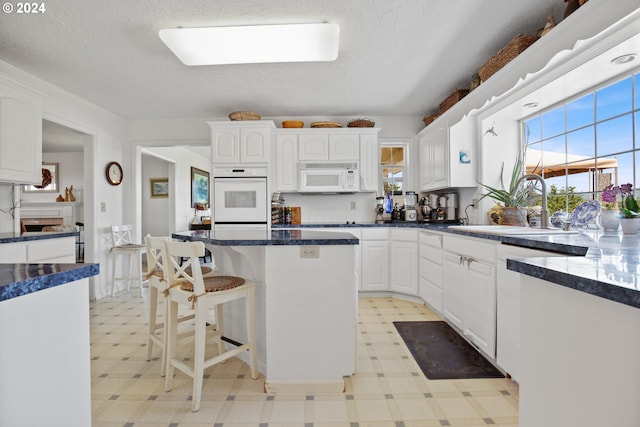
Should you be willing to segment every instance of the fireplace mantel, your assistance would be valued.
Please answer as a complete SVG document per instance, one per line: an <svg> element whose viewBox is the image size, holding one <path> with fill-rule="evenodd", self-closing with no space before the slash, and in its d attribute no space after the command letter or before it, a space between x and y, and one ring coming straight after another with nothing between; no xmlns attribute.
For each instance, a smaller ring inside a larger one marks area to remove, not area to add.
<svg viewBox="0 0 640 427"><path fill-rule="evenodd" d="M20 207L20 220L31 219L62 219L62 224L56 225L75 225L75 222L82 221L83 215L81 202L23 202Z"/></svg>

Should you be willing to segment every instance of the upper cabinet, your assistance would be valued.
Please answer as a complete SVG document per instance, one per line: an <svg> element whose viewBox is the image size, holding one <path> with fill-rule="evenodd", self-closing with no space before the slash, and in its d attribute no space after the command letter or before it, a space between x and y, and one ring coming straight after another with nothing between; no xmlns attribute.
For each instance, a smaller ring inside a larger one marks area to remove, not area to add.
<svg viewBox="0 0 640 427"><path fill-rule="evenodd" d="M442 120L427 127L418 134L420 163L420 191L429 191L455 187L476 187L476 168L477 163L474 140L475 132L474 119L466 118L450 127L446 120Z"/></svg>
<svg viewBox="0 0 640 427"><path fill-rule="evenodd" d="M271 155L271 142L274 129L273 121L252 121L232 122L208 122L211 128L212 160L213 164L264 163L269 163Z"/></svg>
<svg viewBox="0 0 640 427"><path fill-rule="evenodd" d="M359 134L334 134L320 133L318 134L301 134L299 137L299 160L302 161L359 161Z"/></svg>
<svg viewBox="0 0 640 427"><path fill-rule="evenodd" d="M42 162L42 105L41 94L0 76L0 182L22 184L42 184L41 166Z"/></svg>
<svg viewBox="0 0 640 427"><path fill-rule="evenodd" d="M291 192L298 192L298 162L357 162L360 176L360 191L377 191L379 186L378 172L379 162L378 128L361 128L339 129L316 128L294 129L276 129L275 166L275 186L274 191Z"/></svg>

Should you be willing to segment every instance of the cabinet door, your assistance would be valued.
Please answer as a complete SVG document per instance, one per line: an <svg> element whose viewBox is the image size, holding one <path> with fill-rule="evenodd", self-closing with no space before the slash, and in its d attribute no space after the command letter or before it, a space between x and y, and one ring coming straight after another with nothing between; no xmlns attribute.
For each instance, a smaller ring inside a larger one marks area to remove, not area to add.
<svg viewBox="0 0 640 427"><path fill-rule="evenodd" d="M321 135L300 135L298 140L299 148L298 150L299 160L304 161L329 160L329 138L328 134L323 134Z"/></svg>
<svg viewBox="0 0 640 427"><path fill-rule="evenodd" d="M465 264L468 278L464 281L463 334L491 358L495 357L495 338L496 330L495 326L496 298L496 267L467 258Z"/></svg>
<svg viewBox="0 0 640 427"><path fill-rule="evenodd" d="M361 241L361 256L362 261L361 265L362 271L361 277L362 291L385 291L389 290L389 243L386 241Z"/></svg>
<svg viewBox="0 0 640 427"><path fill-rule="evenodd" d="M329 160L352 161L358 161L359 155L359 134L340 134L338 135L329 135Z"/></svg>
<svg viewBox="0 0 640 427"><path fill-rule="evenodd" d="M361 181L360 186L361 191L371 191L378 192L380 185L379 174L380 166L380 151L378 141L377 134L360 134L360 150L359 169Z"/></svg>
<svg viewBox="0 0 640 427"><path fill-rule="evenodd" d="M27 258L27 262L32 263L76 263L76 253L75 249L76 237L62 237L58 238L38 240L28 242Z"/></svg>
<svg viewBox="0 0 640 427"><path fill-rule="evenodd" d="M397 241L391 241L391 290L411 295L418 295L417 265L417 243L413 242Z"/></svg>
<svg viewBox="0 0 640 427"><path fill-rule="evenodd" d="M466 267L462 263L462 256L445 251L443 269L443 316L462 331L463 327L464 289L464 283L466 279Z"/></svg>
<svg viewBox="0 0 640 427"><path fill-rule="evenodd" d="M32 184L42 184L41 166L42 160L42 118L41 101L31 97L11 87L0 83L0 182Z"/></svg>
<svg viewBox="0 0 640 427"><path fill-rule="evenodd" d="M270 129L266 128L247 129L241 128L240 131L240 161L244 163L267 163L270 159L270 139L271 141Z"/></svg>
<svg viewBox="0 0 640 427"><path fill-rule="evenodd" d="M443 261L442 235L423 231L419 236L419 295L429 306L440 314L442 313L443 290L442 291L443 275L443 269L442 265Z"/></svg>
<svg viewBox="0 0 640 427"><path fill-rule="evenodd" d="M217 128L213 127L211 131L212 145L212 163L240 163L240 128Z"/></svg>
<svg viewBox="0 0 640 427"><path fill-rule="evenodd" d="M433 130L420 137L420 186L423 191L445 188L449 185L449 167L447 130L444 126Z"/></svg>
<svg viewBox="0 0 640 427"><path fill-rule="evenodd" d="M280 134L276 136L276 170L275 191L297 191L298 185L297 171L298 149L298 138L297 134Z"/></svg>

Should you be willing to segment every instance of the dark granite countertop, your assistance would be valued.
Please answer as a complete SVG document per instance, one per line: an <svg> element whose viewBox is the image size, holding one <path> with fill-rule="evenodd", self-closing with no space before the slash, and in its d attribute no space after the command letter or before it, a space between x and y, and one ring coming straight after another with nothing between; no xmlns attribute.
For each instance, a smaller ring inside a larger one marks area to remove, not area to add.
<svg viewBox="0 0 640 427"><path fill-rule="evenodd" d="M89 277L94 276L99 274L99 264L0 264L0 301L8 300L32 293Z"/></svg>
<svg viewBox="0 0 640 427"><path fill-rule="evenodd" d="M281 229L329 228L365 228L382 227L405 228L432 229L441 230L445 229L451 225L455 225L454 223L436 222L431 222L401 221L397 221L378 223L373 222L365 223L324 223L290 224L276 224L272 225L272 229L276 230Z"/></svg>
<svg viewBox="0 0 640 427"><path fill-rule="evenodd" d="M217 229L215 228L211 230L204 230L188 231L173 233L172 237L180 240L199 241L218 246L271 246L294 245L355 245L359 244L359 239L347 232L335 232L297 229L293 230L281 230L253 229L240 230L228 229Z"/></svg>
<svg viewBox="0 0 640 427"><path fill-rule="evenodd" d="M318 228L330 227L411 227L499 241L504 244L559 253L568 256L560 257L515 259L507 261L507 268L514 271L627 305L640 308L640 235L626 235L621 233L607 234L597 230L586 230L572 234L532 235L509 236L461 230L451 224L435 223L420 223L401 222L377 224L306 224L286 227Z"/></svg>
<svg viewBox="0 0 640 427"><path fill-rule="evenodd" d="M48 239L66 237L72 237L79 236L79 231L70 231L66 232L25 232L20 234L14 233L0 233L0 244L7 243L12 243L28 241Z"/></svg>

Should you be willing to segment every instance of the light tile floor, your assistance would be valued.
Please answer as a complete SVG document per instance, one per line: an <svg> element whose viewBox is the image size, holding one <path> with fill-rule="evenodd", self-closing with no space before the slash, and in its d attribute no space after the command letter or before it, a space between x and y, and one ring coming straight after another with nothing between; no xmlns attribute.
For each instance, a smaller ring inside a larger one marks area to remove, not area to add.
<svg viewBox="0 0 640 427"><path fill-rule="evenodd" d="M191 379L177 371L172 392L164 392L164 379L160 375L159 349L154 349L154 360L145 361L147 311L146 288L143 298L137 288L91 303L92 409L94 427L201 427L351 427L518 426L518 385L509 379L427 380L414 361L392 324L396 320L439 320L438 316L424 305L392 298L361 298L359 302L358 347L357 373L346 380L346 393L300 395L264 394L264 377L252 381L247 365L235 358L206 370L200 412L191 412Z"/></svg>

